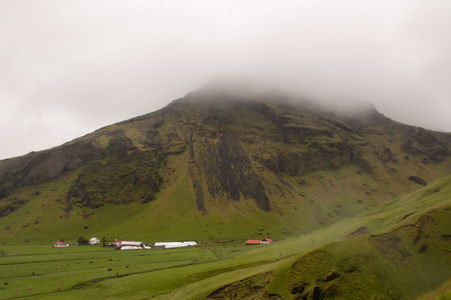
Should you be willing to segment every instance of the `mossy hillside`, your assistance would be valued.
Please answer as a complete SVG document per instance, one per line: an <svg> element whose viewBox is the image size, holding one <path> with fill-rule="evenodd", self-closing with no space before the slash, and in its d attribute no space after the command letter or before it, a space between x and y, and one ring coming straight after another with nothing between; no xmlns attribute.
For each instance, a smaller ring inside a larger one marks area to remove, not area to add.
<svg viewBox="0 0 451 300"><path fill-rule="evenodd" d="M336 297L340 299L381 297L386 299L401 298L413 299L426 291L438 287L451 276L450 268L449 243L445 246L440 232L447 232L451 229L448 218L439 215L443 212L438 211L425 214L424 218L431 218L439 227L438 232L425 234L416 243L414 237L418 228L418 223L407 227L400 227L388 236L384 234L374 234L353 239L326 246L303 257L294 264L290 278L292 294L313 296L315 287L317 294L326 297Z"/></svg>
<svg viewBox="0 0 451 300"><path fill-rule="evenodd" d="M351 228L364 225L371 228L385 229L376 233L342 241L331 244L304 256L293 264L290 274L291 293L295 296L316 297L336 297L340 299L346 299L358 297L380 297L388 299L397 298L414 298L428 290L438 287L450 276L450 266L445 263L450 261L449 252L451 245L446 240L447 233L451 230L449 214L449 208L450 176L434 184L432 188L447 185L442 194L433 194L414 208L423 209L423 213L418 213L416 218L408 218L400 222L404 215L402 208L409 210L403 203L407 197L393 201L392 206L398 206L399 210L391 210L380 215L376 213L365 223L364 216L337 223L333 227L334 231L327 231L318 230L310 239L310 243L314 243L316 238L325 237L332 232L344 239ZM271 291L281 295L285 292L278 283ZM288 249L286 244L278 249L271 249L285 254ZM410 195L416 203L421 200L417 195ZM375 219L383 219L389 222L380 222L374 223ZM301 251L309 243L305 243L297 249ZM393 235L388 238L384 238L388 231ZM383 228L391 223L395 224L386 229ZM335 238L330 236L326 238L331 241ZM425 190L417 192L424 194ZM428 223L423 220L433 220ZM393 221L398 221L397 226Z"/></svg>
<svg viewBox="0 0 451 300"><path fill-rule="evenodd" d="M3 230L0 232L3 242L12 243L22 242L26 241L32 243L51 243L57 240L64 240L71 243L76 243L77 239L81 236L87 237L96 236L100 238L104 236L110 241L114 240L115 233L105 230L111 224L119 223L127 219L135 216L137 208L133 206L108 204L101 208L95 209L73 205L67 199L67 192L80 171L75 173L71 173L66 176L61 177L58 181L24 189L19 193L10 196L14 198L26 199L28 200L25 206L16 212L0 219L0 225ZM98 235L102 233L105 235Z"/></svg>
<svg viewBox="0 0 451 300"><path fill-rule="evenodd" d="M68 205L65 195L71 183L80 171L78 168L75 172L66 175L53 182L24 188L9 196L5 202L14 201L14 199L22 199L26 200L26 204L20 209L9 215L0 219L0 225L2 229L0 233L4 242L31 241L29 242L44 241L49 241L49 235L54 239L63 238L63 235L59 235L61 227L54 225L61 223L67 217Z"/></svg>
<svg viewBox="0 0 451 300"><path fill-rule="evenodd" d="M120 237L140 238L148 241L171 238L182 239L199 239L228 241L233 240L237 242L241 239L256 237L272 236L278 238L282 238L312 229L312 227L305 228L303 224L311 225L317 216L325 212L320 204L314 203L310 207L289 210L283 221L292 220L284 223L275 222L280 215L275 213L261 213L254 208L255 218L250 218L245 214L236 211L236 207L231 207L229 213L222 207L218 212L203 216L195 210L194 201L185 191L190 189L190 184L185 172L185 177L181 181L182 185L177 185L176 193L169 193L169 189L160 195L167 193L167 197L143 207L131 205L125 206L109 206L99 211L88 208L74 207L68 218L66 216L67 205L64 200L64 194L58 195L54 188L49 185L52 195L49 199L49 204L55 202L55 210L51 211L49 207L41 213L53 216L46 221L38 221L43 224L29 224L31 219L25 215L41 210L31 206L24 216L28 220L12 223L2 219L10 229L19 228L22 234L17 235L19 240L50 241L57 239L67 239L76 240L80 236L105 236L111 240L113 236ZM47 198L47 192L42 191L43 185L39 196L32 198L37 200ZM57 228L50 226L53 222L63 223ZM129 225L120 223L129 218ZM46 223L51 230L43 229ZM191 217L187 217L187 211L191 211ZM108 224L109 230L105 230L105 224ZM49 238L37 238L45 235ZM308 205L304 202L299 202L303 205ZM335 214L331 210L328 214ZM281 236L280 231L286 233ZM36 193L30 190L29 194ZM297 232L291 229L297 228ZM341 182L345 182L342 177ZM117 231L112 229L116 227Z"/></svg>
<svg viewBox="0 0 451 300"><path fill-rule="evenodd" d="M157 200L144 205L131 203L127 205L106 204L99 208L95 209L88 207L73 205L68 209L70 203L66 200L64 191L68 188L72 179L77 178L76 174L61 179L62 184L56 183L38 186L40 191L38 196L33 196L28 208L21 210L20 214L11 215L0 220L10 229L5 232L5 241L14 241L11 237L16 236L16 241L43 242L50 242L60 239L70 242L75 242L81 236L89 237L96 236L100 238L104 236L110 241L116 239L134 239L143 240L147 242L172 239L218 241L233 241L239 244L250 238L262 238L269 236L280 238L298 233L307 229L297 224L299 217L303 215L305 223L310 223L308 211L304 211L302 207L287 213L284 222L278 220L281 211L265 212L260 211L251 200L224 206L205 215L196 210L196 204L193 194L187 193L191 188L192 184L186 170L179 169L175 172L168 171L178 177L170 188L166 188L158 194ZM49 216L37 223L29 215L35 214ZM23 192L27 194L35 194L36 190L31 189ZM244 212L254 212L253 218ZM298 232L293 231L293 227L298 227ZM56 227L51 225L56 223L60 224ZM59 188L55 189L55 185L59 184Z"/></svg>
<svg viewBox="0 0 451 300"><path fill-rule="evenodd" d="M105 163L96 161L91 163L86 166L68 192L68 198L73 203L92 208L96 208L100 207L106 203L125 204L132 202L137 202L146 203L155 199L155 193L159 190L162 180L159 171L163 159L153 153L147 152L136 152L127 157L122 159L112 158Z"/></svg>
<svg viewBox="0 0 451 300"><path fill-rule="evenodd" d="M263 238L269 236L276 238L282 238L299 232L302 228L298 225L300 216L305 216L305 223L309 220L308 212L301 209L286 214L284 221L279 220L280 215L278 211L265 212L258 209L252 199L241 201L237 203L226 203L215 209L211 208L207 214L203 214L197 210L196 201L193 193L186 193L193 188L187 170L179 169L173 173L177 178L175 182L160 192L156 200L142 207L141 211L124 223L114 223L110 225L109 232L116 232L120 236L129 236L146 240L159 241L171 239L182 240L195 240L207 242L215 242L244 243L245 240L252 238ZM297 232L293 232L292 228L299 227Z"/></svg>
<svg viewBox="0 0 451 300"><path fill-rule="evenodd" d="M420 300L450 300L451 298L451 280L449 280L446 282L440 287L435 290L425 294L418 298Z"/></svg>

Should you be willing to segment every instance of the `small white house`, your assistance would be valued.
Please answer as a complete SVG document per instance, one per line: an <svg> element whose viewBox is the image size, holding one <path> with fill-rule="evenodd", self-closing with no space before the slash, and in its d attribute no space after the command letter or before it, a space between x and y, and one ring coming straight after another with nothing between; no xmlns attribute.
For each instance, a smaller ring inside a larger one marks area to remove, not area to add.
<svg viewBox="0 0 451 300"><path fill-rule="evenodd" d="M69 244L64 242L57 241L53 246L58 248L61 247L69 247Z"/></svg>
<svg viewBox="0 0 451 300"><path fill-rule="evenodd" d="M99 244L100 242L100 240L98 238L94 237L93 237L89 240L89 244L92 245Z"/></svg>

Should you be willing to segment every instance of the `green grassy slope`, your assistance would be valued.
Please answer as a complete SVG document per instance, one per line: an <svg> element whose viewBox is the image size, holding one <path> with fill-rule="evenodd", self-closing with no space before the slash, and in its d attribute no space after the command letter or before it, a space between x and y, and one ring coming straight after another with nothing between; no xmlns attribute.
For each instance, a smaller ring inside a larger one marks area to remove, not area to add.
<svg viewBox="0 0 451 300"><path fill-rule="evenodd" d="M418 298L420 300L450 300L451 298L451 280L446 281L441 287L435 290L425 294Z"/></svg>
<svg viewBox="0 0 451 300"><path fill-rule="evenodd" d="M451 176L447 176L411 194L397 198L375 209L294 238L277 241L272 245L251 247L240 244L204 244L199 247L185 249L138 251L115 251L92 247L77 247L65 249L54 249L42 246L20 246L0 245L0 263L3 270L2 281L9 282L1 292L0 298L5 299L33 295L35 299L84 298L89 299L103 295L114 300L126 296L131 299L153 298L162 299L204 299L208 297L212 299L232 298L234 294L243 299L274 299L323 298L350 299L354 298L373 299L413 299L436 289L435 294L446 297L446 282L451 276ZM62 268L56 269L57 263Z"/></svg>
<svg viewBox="0 0 451 300"><path fill-rule="evenodd" d="M315 231L298 239L282 241L266 249L257 249L250 256L244 255L240 259L250 258L274 263L269 269L261 268L261 272L251 269L241 280L260 274L270 272L269 283L263 288L267 295L276 294L288 299L292 297L320 297L346 299L354 298L405 299L412 299L430 290L441 286L451 275L450 257L451 243L449 236L451 231L451 177L448 176L410 195L396 199L387 205L387 210L382 209L340 222L329 227ZM229 296L235 292L246 294L245 285L236 283L235 273L229 277L220 279L228 282ZM348 235L364 226L370 233L352 238ZM205 294L195 294L192 299L203 298ZM223 296L227 298L227 293L223 290ZM183 287L184 292L190 289Z"/></svg>

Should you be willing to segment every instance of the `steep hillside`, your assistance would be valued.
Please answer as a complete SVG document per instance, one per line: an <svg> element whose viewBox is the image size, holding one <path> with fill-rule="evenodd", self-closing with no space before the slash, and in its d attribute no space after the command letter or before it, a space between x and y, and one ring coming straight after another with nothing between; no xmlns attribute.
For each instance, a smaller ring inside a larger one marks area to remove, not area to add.
<svg viewBox="0 0 451 300"><path fill-rule="evenodd" d="M400 124L385 117L370 107L347 114L332 112L308 102L295 100L278 93L235 92L205 88L174 101L162 110L109 126L58 147L16 158L0 161L0 236L4 242L28 241L43 242L59 239L74 241L80 236L104 236L108 239L120 238L141 239L194 239L229 241L250 237L269 236L280 239L304 233L372 209L395 197L415 190L431 181L451 172L451 135Z"/></svg>

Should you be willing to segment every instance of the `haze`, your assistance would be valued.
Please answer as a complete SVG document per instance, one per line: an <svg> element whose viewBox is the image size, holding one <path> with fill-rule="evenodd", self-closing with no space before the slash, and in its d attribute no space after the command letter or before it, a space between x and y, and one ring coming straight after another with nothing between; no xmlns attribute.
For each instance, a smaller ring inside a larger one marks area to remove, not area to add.
<svg viewBox="0 0 451 300"><path fill-rule="evenodd" d="M2 0L0 6L0 159L16 156L56 146L104 126L159 109L218 76L240 76L263 82L278 88L341 105L349 102L362 101L372 103L380 112L397 121L430 129L451 132L451 1L133 1L87 1L45 0L38 1Z"/></svg>

